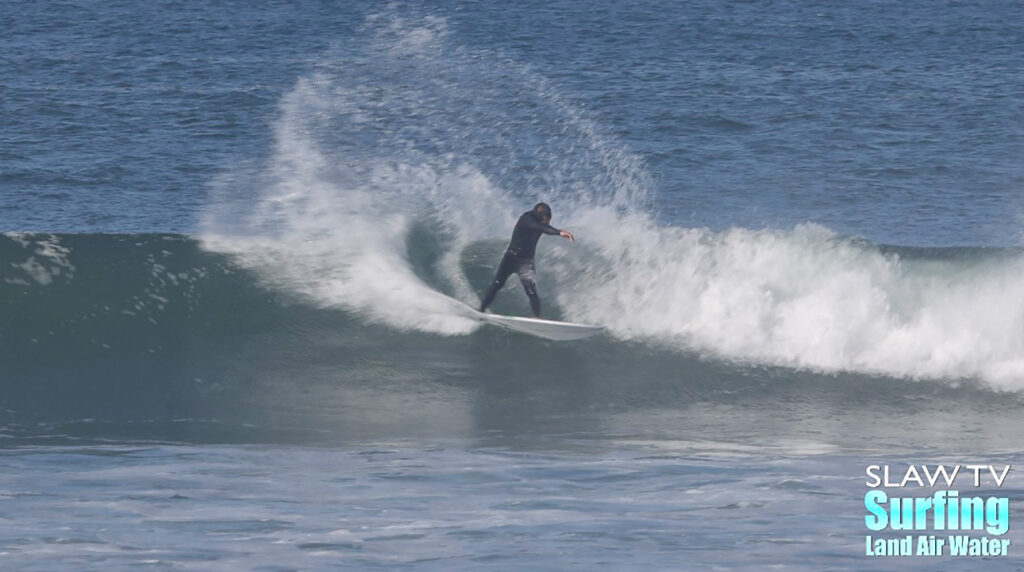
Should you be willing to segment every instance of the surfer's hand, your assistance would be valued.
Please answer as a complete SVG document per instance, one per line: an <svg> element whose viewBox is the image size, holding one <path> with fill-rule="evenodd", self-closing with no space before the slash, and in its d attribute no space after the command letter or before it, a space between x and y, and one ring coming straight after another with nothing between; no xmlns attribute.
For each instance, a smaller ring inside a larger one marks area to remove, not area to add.
<svg viewBox="0 0 1024 572"><path fill-rule="evenodd" d="M570 231L563 230L559 232L559 236L570 239L571 241L575 240L573 235Z"/></svg>

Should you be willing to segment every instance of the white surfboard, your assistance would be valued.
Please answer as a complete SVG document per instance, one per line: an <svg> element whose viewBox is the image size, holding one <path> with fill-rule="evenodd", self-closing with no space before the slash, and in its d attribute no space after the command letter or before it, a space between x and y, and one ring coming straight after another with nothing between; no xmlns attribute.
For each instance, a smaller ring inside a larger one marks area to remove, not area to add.
<svg viewBox="0 0 1024 572"><path fill-rule="evenodd" d="M473 309L474 317L480 321L493 324L511 330L555 341L565 341L581 339L593 336L604 331L604 326L592 325L532 318L482 313Z"/></svg>

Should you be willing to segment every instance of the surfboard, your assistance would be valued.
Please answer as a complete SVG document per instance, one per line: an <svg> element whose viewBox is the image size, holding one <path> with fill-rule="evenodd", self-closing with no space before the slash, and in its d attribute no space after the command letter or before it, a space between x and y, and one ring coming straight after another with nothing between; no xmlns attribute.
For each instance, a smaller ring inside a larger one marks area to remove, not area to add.
<svg viewBox="0 0 1024 572"><path fill-rule="evenodd" d="M556 341L565 341L576 340L590 337L605 331L603 326L548 320L544 319L510 316L482 313L476 310L472 309L475 318L483 322L492 324L510 330Z"/></svg>

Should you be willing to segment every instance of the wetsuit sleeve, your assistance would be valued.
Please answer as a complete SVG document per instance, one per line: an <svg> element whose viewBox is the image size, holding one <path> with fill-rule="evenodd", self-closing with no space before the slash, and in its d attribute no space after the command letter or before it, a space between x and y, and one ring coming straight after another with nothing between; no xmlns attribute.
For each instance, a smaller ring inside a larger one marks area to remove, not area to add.
<svg viewBox="0 0 1024 572"><path fill-rule="evenodd" d="M552 235L556 235L560 234L560 230L548 224L539 221L532 217L528 216L522 218L521 223L530 228L539 230L545 234Z"/></svg>

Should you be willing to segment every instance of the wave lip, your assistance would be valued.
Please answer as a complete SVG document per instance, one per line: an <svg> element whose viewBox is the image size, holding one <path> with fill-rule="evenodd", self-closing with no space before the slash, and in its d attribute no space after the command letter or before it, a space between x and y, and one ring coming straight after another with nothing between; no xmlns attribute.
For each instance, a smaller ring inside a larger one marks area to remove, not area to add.
<svg viewBox="0 0 1024 572"><path fill-rule="evenodd" d="M608 277L565 301L577 317L605 324L623 339L640 339L713 353L725 358L825 371L853 371L914 378L980 378L1000 389L1024 389L1024 303L1015 292L1024 275L1024 260L1018 255L977 255L972 258L941 256L905 249L904 255L885 251L875 245L838 236L822 226L804 223L792 231L734 229L722 232L654 226L642 217L621 226L632 230L603 239L596 264L608 267Z"/></svg>

